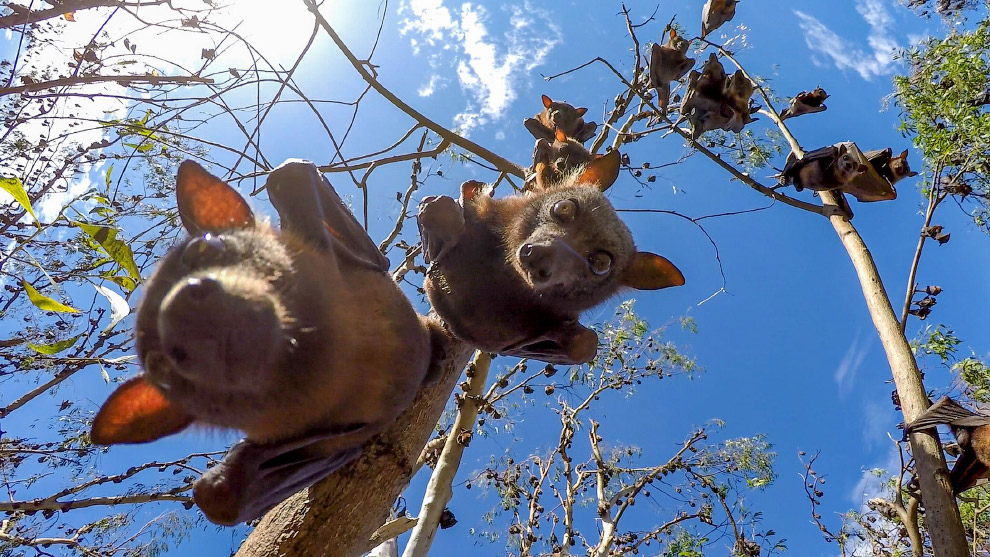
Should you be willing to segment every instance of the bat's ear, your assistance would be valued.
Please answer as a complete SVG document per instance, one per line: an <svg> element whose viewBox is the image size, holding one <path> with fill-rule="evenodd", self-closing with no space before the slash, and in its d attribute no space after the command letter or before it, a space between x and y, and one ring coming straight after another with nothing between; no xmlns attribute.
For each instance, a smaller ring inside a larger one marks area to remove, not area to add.
<svg viewBox="0 0 990 557"><path fill-rule="evenodd" d="M179 213L183 225L189 233L194 235L236 228L246 228L254 226L254 216L246 202L233 188L209 173L197 163L187 160L180 165L177 178L176 191Z"/></svg>
<svg viewBox="0 0 990 557"><path fill-rule="evenodd" d="M861 163L857 168L857 172L862 173L864 173L868 171L869 167L865 164Z"/></svg>
<svg viewBox="0 0 990 557"><path fill-rule="evenodd" d="M905 159L906 160L908 154L908 150L904 150L897 158Z"/></svg>
<svg viewBox="0 0 990 557"><path fill-rule="evenodd" d="M585 107L580 107L576 109L578 116L582 116L586 113L588 109Z"/></svg>
<svg viewBox="0 0 990 557"><path fill-rule="evenodd" d="M913 177L918 175L918 172L914 171L910 171L906 176L907 177Z"/></svg>
<svg viewBox="0 0 990 557"><path fill-rule="evenodd" d="M492 190L488 188L486 183L474 180L468 180L470 181L463 182L461 186L461 201L462 205L471 201L480 194L488 190L489 195L493 194Z"/></svg>
<svg viewBox="0 0 990 557"><path fill-rule="evenodd" d="M602 192L606 191L614 182L618 177L620 166L620 155L617 150L613 150L606 154L589 162L580 172L575 183L582 183L596 186Z"/></svg>
<svg viewBox="0 0 990 557"><path fill-rule="evenodd" d="M541 96L542 102L545 108L550 108L550 107L552 103L552 99L546 95L544 94L542 95Z"/></svg>
<svg viewBox="0 0 990 557"><path fill-rule="evenodd" d="M138 376L127 381L116 390L103 405L94 420L90 436L92 443L102 445L149 442L180 431L187 427L193 420L191 416L173 406L161 393L158 389L142 376Z"/></svg>
<svg viewBox="0 0 990 557"><path fill-rule="evenodd" d="M565 133L559 128L555 128L555 138L557 142L559 142L563 143L567 141L567 137Z"/></svg>
<svg viewBox="0 0 990 557"><path fill-rule="evenodd" d="M641 290L653 290L676 286L685 284L684 276L676 266L664 257L648 252L637 252L631 266L623 272L620 278L621 285Z"/></svg>
<svg viewBox="0 0 990 557"><path fill-rule="evenodd" d="M844 144L840 144L842 145L839 145L837 153L840 157L848 152L847 146Z"/></svg>
<svg viewBox="0 0 990 557"><path fill-rule="evenodd" d="M670 30L668 37L668 41L673 41L677 35L675 29L672 27Z"/></svg>

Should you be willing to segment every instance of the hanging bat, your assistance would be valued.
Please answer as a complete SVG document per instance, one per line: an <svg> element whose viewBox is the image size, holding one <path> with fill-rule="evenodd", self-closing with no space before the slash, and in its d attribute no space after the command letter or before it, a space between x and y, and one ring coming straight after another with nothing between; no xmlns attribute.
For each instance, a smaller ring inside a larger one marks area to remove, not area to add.
<svg viewBox="0 0 990 557"><path fill-rule="evenodd" d="M681 114L690 124L692 138L696 139L706 131L718 129L739 133L745 125L755 120L751 115L757 109L750 107L750 98L756 86L747 79L741 71L735 72L731 78L726 74L722 65L713 52L699 73L693 70L689 73L687 91L681 105Z"/></svg>
<svg viewBox="0 0 990 557"><path fill-rule="evenodd" d="M858 161L844 143L838 147L828 146L806 153L802 159L795 159L793 155L789 156L781 175L783 183L792 183L797 191L807 188L816 191L829 191L839 189L848 184L851 180L868 170L867 165Z"/></svg>
<svg viewBox="0 0 990 557"><path fill-rule="evenodd" d="M577 364L592 361L597 351L598 335L578 322L580 313L605 301L623 287L651 290L684 284L684 277L672 263L659 255L637 251L630 233L603 194L619 175L620 155L614 150L574 171L568 178L543 190L493 200L481 182L464 182L459 202L448 196L428 197L420 204L418 218L425 260L430 264L424 286L432 305L454 335L484 351L564 364Z"/></svg>
<svg viewBox="0 0 990 557"><path fill-rule="evenodd" d="M735 14L737 0L707 0L703 7L701 36L703 38L716 29L733 18Z"/></svg>
<svg viewBox="0 0 990 557"><path fill-rule="evenodd" d="M558 129L555 132L555 138L552 142L546 139L537 139L534 151L534 165L536 190L544 190L561 181L575 169L586 164L592 160L593 156L582 144L575 140L567 137L562 130Z"/></svg>
<svg viewBox="0 0 990 557"><path fill-rule="evenodd" d="M905 432L909 433L933 427L940 424L948 425L956 439L960 452L950 472L950 481L954 491L957 495L977 485L979 480L990 477L990 426L990 417L974 413L948 397L943 397L905 427Z"/></svg>
<svg viewBox="0 0 990 557"><path fill-rule="evenodd" d="M757 110L751 106L751 98L755 90L755 84L746 77L742 70L737 70L732 76L728 77L723 90L723 104L728 105L732 112L728 123L723 129L737 133L741 132L745 125L756 120L750 115Z"/></svg>
<svg viewBox="0 0 990 557"><path fill-rule="evenodd" d="M562 130L567 137L575 139L582 144L593 136L597 128L597 124L593 122L585 122L583 118L587 111L585 107L576 108L566 102L554 101L546 95L541 95L544 109L535 116L524 121L524 125L536 139L546 139L550 141L554 140L556 128Z"/></svg>
<svg viewBox="0 0 990 557"><path fill-rule="evenodd" d="M257 219L238 192L189 160L180 166L176 187L179 215L189 237L166 254L149 281L137 313L136 347L146 373L125 382L110 396L95 418L90 436L95 444L144 443L178 432L192 424L242 430L247 437L233 446L219 465L206 472L194 485L194 500L212 522L229 525L257 518L296 491L309 486L360 455L362 444L387 425L410 404L429 374L433 350L442 350L440 326L420 317L386 272L389 263L311 162L287 162L268 175L267 190L281 221L281 234Z"/></svg>
<svg viewBox="0 0 990 557"><path fill-rule="evenodd" d="M671 27L666 45L653 44L651 48L651 54L649 62L649 71L651 86L656 89L661 109L666 110L669 103L671 82L682 79L693 66L696 59L686 57L691 42L676 34L675 30Z"/></svg>
<svg viewBox="0 0 990 557"><path fill-rule="evenodd" d="M865 152L864 155L876 171L892 185L904 178L916 176L918 172L912 172L907 159L908 151L904 150L901 154L892 157L892 148L887 148L880 150L873 150Z"/></svg>
<svg viewBox="0 0 990 557"><path fill-rule="evenodd" d="M801 92L790 100L788 107L781 111L779 116L781 120L806 114L815 113L825 111L828 107L823 103L829 96L824 89L819 86L811 92Z"/></svg>

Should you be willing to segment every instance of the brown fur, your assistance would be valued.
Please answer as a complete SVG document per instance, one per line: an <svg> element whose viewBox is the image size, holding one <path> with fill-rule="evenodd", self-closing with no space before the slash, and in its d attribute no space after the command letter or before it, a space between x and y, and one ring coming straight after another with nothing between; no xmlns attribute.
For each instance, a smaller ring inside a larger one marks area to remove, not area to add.
<svg viewBox="0 0 990 557"><path fill-rule="evenodd" d="M586 122L583 118L588 108L574 106L562 101L555 101L546 95L541 96L544 109L533 117L525 120L524 125L536 139L546 139L553 142L555 135L555 130L561 130L568 137L583 143L592 137L597 129L597 124L593 122Z"/></svg>

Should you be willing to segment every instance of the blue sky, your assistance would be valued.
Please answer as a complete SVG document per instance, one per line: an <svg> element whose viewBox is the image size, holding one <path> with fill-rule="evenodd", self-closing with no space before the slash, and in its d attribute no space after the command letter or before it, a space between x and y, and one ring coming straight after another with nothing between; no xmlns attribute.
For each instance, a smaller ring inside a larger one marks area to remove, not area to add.
<svg viewBox="0 0 990 557"><path fill-rule="evenodd" d="M899 439L899 416L890 403L890 373L849 260L826 220L779 204L756 212L701 221L718 246L727 291L719 294L723 282L711 244L694 224L672 216L625 214L639 248L664 254L686 274L685 287L638 295L637 310L655 327L690 315L699 325L696 335L671 327L667 334L706 369L695 379L678 378L644 390L630 401L616 399L598 409L600 418L610 428L616 441L638 445L659 461L696 426L718 417L727 422L720 439L766 433L777 454L778 481L765 492L750 495L750 508L764 512L762 526L776 530L796 555L836 555L837 548L825 543L813 524L801 484L798 451L822 451L815 468L829 478L822 515L838 529L837 513L859 508L869 487L864 471L897 463L887 432ZM473 140L516 162L527 164L534 142L521 123L540 108L540 93L590 108L587 117L598 122L621 87L601 64L546 82L541 79L601 56L627 72L633 63L619 5L607 2L518 3L408 0L389 3L375 61L381 81L401 98L440 123L464 130ZM898 108L886 108L893 73L904 70L892 53L927 34L943 34L939 21L924 21L892 0L812 1L750 0L739 3L735 19L714 33L715 38L743 31L746 37L733 43L739 60L752 73L769 78L781 98L821 85L829 92L828 111L787 121L805 149L852 139L864 150L891 146L898 153L911 143L897 132ZM990 310L988 239L950 202L935 219L953 234L948 245L927 245L919 274L921 284L939 284L944 289L929 323L944 321L980 355L986 354L984 317ZM625 175L609 193L615 207L669 209L693 217L767 207L771 201L735 181L698 154L681 165L663 168L647 190ZM917 178L899 182L897 201L853 205L856 225L869 246L898 313L921 220ZM261 142L267 157L276 163L293 156L328 163L332 152L326 135L302 105L283 105L272 112ZM277 11L249 1L229 17L245 19L244 30L286 66L292 63L312 25L303 8L289 1ZM301 88L314 98L350 98L361 91L352 71L322 34L297 75ZM460 479L471 476L508 447L538 449L550 443L539 405L519 415L512 435L472 442L461 466ZM345 151L352 156L382 148L412 125L403 115L372 94L365 102ZM359 58L371 49L381 6L353 0L327 6L323 11ZM479 541L467 533L494 504L477 490L457 490L450 506L461 522L437 536L435 555L453 555ZM378 171L372 181L371 236L378 241L390 231L398 210L393 193L408 186L408 166ZM230 435L191 433L150 446L114 450L101 464L107 472L142 462L151 451L218 450ZM444 156L430 166L435 173L416 195L453 194L462 180L494 180L495 174ZM662 2L655 20L638 31L642 42L654 42L672 15L693 35L700 27L701 0ZM689 152L678 138L652 139L624 148L635 164L649 162L653 168L676 160ZM183 554L196 543L222 551L238 545L238 533L206 526L174 554ZM202 44L170 42L173 55L197 60ZM346 112L329 106L324 110L336 134L346 128ZM405 496L414 513L427 476L419 474ZM220 122L207 132L213 140L234 140L229 124ZM78 385L77 392L98 402L109 388ZM584 322L599 322L613 313L610 304L587 313ZM942 387L951 381L942 370L929 371L928 387ZM654 4L630 5L635 22L652 15ZM503 555L500 545L482 545L474 550L485 555ZM764 117L749 127L761 134L769 122ZM772 169L754 176L770 186ZM272 213L262 200L253 201L258 211ZM343 196L356 199L354 188L341 187ZM910 321L909 337L925 325ZM912 152L909 161L918 170L922 160ZM231 51L229 65L245 62ZM810 191L794 194L810 202Z"/></svg>

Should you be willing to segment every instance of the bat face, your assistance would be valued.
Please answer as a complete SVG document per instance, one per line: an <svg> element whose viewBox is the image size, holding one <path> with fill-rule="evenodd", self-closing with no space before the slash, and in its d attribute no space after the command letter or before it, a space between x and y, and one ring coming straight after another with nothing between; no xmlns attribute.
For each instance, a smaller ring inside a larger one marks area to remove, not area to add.
<svg viewBox="0 0 990 557"><path fill-rule="evenodd" d="M899 155L890 159L889 163L890 177L890 181L892 185L903 178L916 176L918 172L912 172L907 161L907 156L908 152L905 150Z"/></svg>
<svg viewBox="0 0 990 557"><path fill-rule="evenodd" d="M591 161L593 157L589 151L580 143L565 136L564 132L557 128L554 141L543 139L537 140L534 152L534 164L538 189L546 189L559 182L574 169Z"/></svg>
<svg viewBox="0 0 990 557"><path fill-rule="evenodd" d="M835 186L839 186L849 182L862 173L867 171L866 165L859 162L844 146L839 148L838 155L835 160L832 167L832 177L834 178Z"/></svg>

